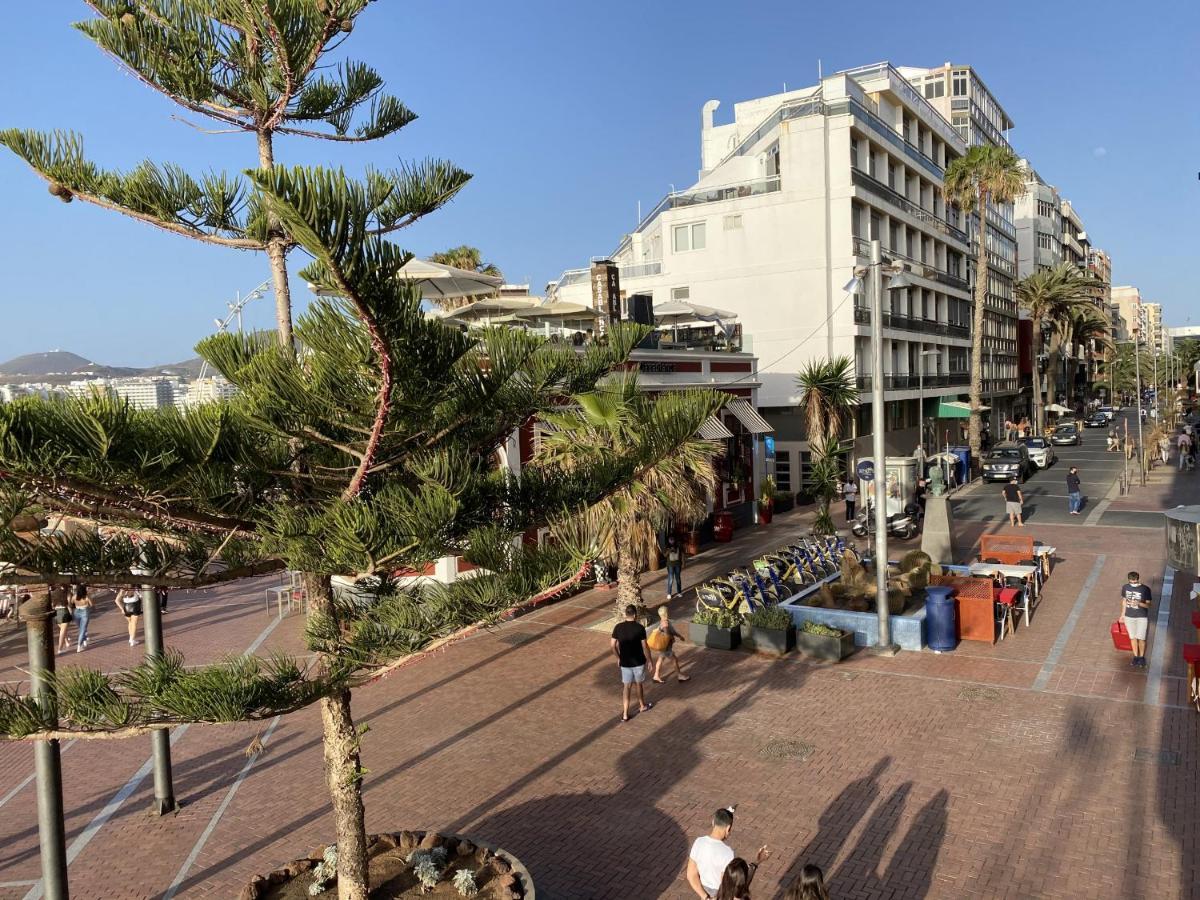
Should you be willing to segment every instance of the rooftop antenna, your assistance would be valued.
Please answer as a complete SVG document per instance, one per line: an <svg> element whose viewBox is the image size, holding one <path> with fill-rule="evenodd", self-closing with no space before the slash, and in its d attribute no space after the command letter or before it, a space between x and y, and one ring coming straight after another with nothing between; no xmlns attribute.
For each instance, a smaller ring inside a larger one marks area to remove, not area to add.
<svg viewBox="0 0 1200 900"><path fill-rule="evenodd" d="M227 303L228 314L223 318L214 318L213 322L218 334L226 332L232 322L236 319L238 332L241 333L243 329L243 319L242 312L245 306L251 302L264 296L270 285L271 281L265 281L244 296L238 291L235 296L235 300ZM205 360L202 365L198 378L202 381L206 376L210 364Z"/></svg>

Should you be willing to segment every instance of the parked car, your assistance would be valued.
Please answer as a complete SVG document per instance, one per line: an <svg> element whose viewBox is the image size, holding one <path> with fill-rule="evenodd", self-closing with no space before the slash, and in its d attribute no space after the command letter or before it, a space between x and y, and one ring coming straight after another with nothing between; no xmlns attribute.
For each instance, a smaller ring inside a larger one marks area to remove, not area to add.
<svg viewBox="0 0 1200 900"><path fill-rule="evenodd" d="M1009 481L1014 475L1023 483L1034 470L1028 451L1024 445L1014 442L1005 442L995 446L985 457L982 467L982 476L985 481Z"/></svg>
<svg viewBox="0 0 1200 900"><path fill-rule="evenodd" d="M1056 446L1071 445L1077 445L1081 444L1081 433L1079 427L1074 423L1068 423L1056 427L1050 436L1051 443Z"/></svg>
<svg viewBox="0 0 1200 900"><path fill-rule="evenodd" d="M1103 412L1097 411L1088 416L1084 421L1084 427L1089 428L1106 428L1109 424L1110 420Z"/></svg>
<svg viewBox="0 0 1200 900"><path fill-rule="evenodd" d="M1030 460L1040 469L1046 469L1056 461L1056 455L1050 442L1044 437L1026 437L1019 439L1018 443L1022 444L1027 450Z"/></svg>
<svg viewBox="0 0 1200 900"><path fill-rule="evenodd" d="M1116 408L1112 406L1100 406L1097 412L1104 415L1106 419L1106 422L1111 423L1115 417Z"/></svg>

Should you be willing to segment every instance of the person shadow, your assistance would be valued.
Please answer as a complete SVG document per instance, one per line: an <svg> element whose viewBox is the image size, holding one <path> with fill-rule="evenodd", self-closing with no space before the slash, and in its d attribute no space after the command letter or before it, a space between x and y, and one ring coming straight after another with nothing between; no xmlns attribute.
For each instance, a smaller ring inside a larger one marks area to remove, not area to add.
<svg viewBox="0 0 1200 900"><path fill-rule="evenodd" d="M692 742L673 743L669 753L654 753L653 745L662 741L663 734L694 734L706 724L687 708L620 755L617 764L619 782L609 790L571 791L540 797L497 812L470 826L471 835L503 847L535 874L538 893L553 897L658 897L677 885L680 871L679 860L687 858L690 840L672 816L658 808L669 790L702 762L700 753ZM634 894L618 893L605 873L628 872L636 863L639 886Z"/></svg>

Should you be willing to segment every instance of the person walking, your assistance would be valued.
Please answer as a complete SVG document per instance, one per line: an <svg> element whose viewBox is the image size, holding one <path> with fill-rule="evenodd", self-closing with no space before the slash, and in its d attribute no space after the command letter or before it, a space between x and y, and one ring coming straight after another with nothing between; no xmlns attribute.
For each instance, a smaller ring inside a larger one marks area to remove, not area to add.
<svg viewBox="0 0 1200 900"><path fill-rule="evenodd" d="M852 475L851 476L846 478L842 486L842 491L845 501L845 506L846 522L849 523L853 521L856 513L856 506L858 494L858 487Z"/></svg>
<svg viewBox="0 0 1200 900"><path fill-rule="evenodd" d="M1014 525L1024 527L1023 516L1023 494L1020 488L1017 476L1013 476L1009 482L1003 486L1003 494L1005 502L1005 509L1009 519L1010 527Z"/></svg>
<svg viewBox="0 0 1200 900"><path fill-rule="evenodd" d="M683 551L675 535L671 534L667 538L663 552L666 568L666 592L668 601L682 595L681 577L683 561Z"/></svg>
<svg viewBox="0 0 1200 900"><path fill-rule="evenodd" d="M142 604L139 591L132 588L118 590L115 601L117 607L127 619L128 631L128 642L131 647L137 645L136 632L139 618L142 614Z"/></svg>
<svg viewBox="0 0 1200 900"><path fill-rule="evenodd" d="M647 712L654 704L646 702L643 685L645 678L647 661L650 655L645 627L637 620L637 607L631 604L625 607L624 621L614 627L611 640L611 647L618 660L622 684L623 712L621 722L627 722L630 718L630 703L635 687L639 704L639 712Z"/></svg>
<svg viewBox="0 0 1200 900"><path fill-rule="evenodd" d="M53 587L51 592L53 612L58 628L57 653L60 654L70 647L70 640L67 635L70 624L74 621L74 615L71 603L71 595L66 587Z"/></svg>
<svg viewBox="0 0 1200 900"><path fill-rule="evenodd" d="M831 900L825 884L822 869L814 864L806 864L803 868L799 877L785 895L784 900Z"/></svg>
<svg viewBox="0 0 1200 900"><path fill-rule="evenodd" d="M686 880L699 900L707 900L717 897L724 880L725 871L735 858L735 853L727 842L733 826L735 806L720 808L713 814L711 832L696 839L691 846L686 872ZM765 844L757 852L755 862L748 865L753 871L771 855Z"/></svg>
<svg viewBox="0 0 1200 900"><path fill-rule="evenodd" d="M1078 467L1071 466L1066 477L1066 483L1068 494L1069 515L1079 515L1082 508L1081 479L1078 474Z"/></svg>
<svg viewBox="0 0 1200 900"><path fill-rule="evenodd" d="M157 587L153 590L161 612L166 612L169 598L168 589L165 587Z"/></svg>
<svg viewBox="0 0 1200 900"><path fill-rule="evenodd" d="M1145 647L1148 631L1149 611L1152 601L1152 593L1149 587L1140 582L1140 574L1136 571L1130 571L1127 576L1127 583L1121 587L1121 616L1131 641L1133 656L1131 665L1136 668L1146 668Z"/></svg>
<svg viewBox="0 0 1200 900"><path fill-rule="evenodd" d="M665 683L661 676L661 669L665 659L670 659L674 664L677 680L681 683L689 681L691 676L682 674L679 660L674 648L675 640L684 640L683 636L674 628L670 620L668 607L664 605L658 608L659 624L648 636L647 645L656 655L654 667L653 681L660 684Z"/></svg>
<svg viewBox="0 0 1200 900"><path fill-rule="evenodd" d="M89 595L87 584L80 584L75 586L74 610L77 627L76 646L76 652L81 652L87 647L90 618L94 605Z"/></svg>
<svg viewBox="0 0 1200 900"><path fill-rule="evenodd" d="M1192 453L1193 442L1191 436L1186 429L1177 439L1177 446L1179 457L1178 470L1183 472Z"/></svg>
<svg viewBox="0 0 1200 900"><path fill-rule="evenodd" d="M736 856L727 866L722 876L721 882L715 900L750 900L751 895L749 889L755 869L743 859Z"/></svg>
<svg viewBox="0 0 1200 900"><path fill-rule="evenodd" d="M1159 438L1158 445L1161 461L1164 466L1168 463L1171 449L1171 441L1169 436L1165 433Z"/></svg>

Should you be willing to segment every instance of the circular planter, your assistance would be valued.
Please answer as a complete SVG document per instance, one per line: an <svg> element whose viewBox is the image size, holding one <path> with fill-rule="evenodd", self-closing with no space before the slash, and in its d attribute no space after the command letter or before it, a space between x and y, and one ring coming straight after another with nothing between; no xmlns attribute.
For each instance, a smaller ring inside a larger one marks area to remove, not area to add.
<svg viewBox="0 0 1200 900"><path fill-rule="evenodd" d="M519 860L502 849L490 847L457 835L443 835L436 832L403 831L368 835L367 849L372 875L382 872L383 878L372 877L372 882L386 886L394 884L396 875L408 867L398 862L389 866L389 859L403 860L412 850L442 847L448 852L450 868L464 868L487 873L486 880L480 878L480 895L511 900L537 900L532 876ZM257 875L241 889L237 900L262 900L295 896L308 897L307 889L312 880L311 873L322 860L326 846L320 846L310 853L264 875ZM329 900L337 900L337 887L334 881L327 890L313 896ZM370 898L406 897L410 894L384 893L372 888ZM459 897L446 880L438 888L448 890L447 897Z"/></svg>

